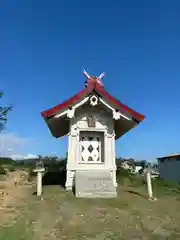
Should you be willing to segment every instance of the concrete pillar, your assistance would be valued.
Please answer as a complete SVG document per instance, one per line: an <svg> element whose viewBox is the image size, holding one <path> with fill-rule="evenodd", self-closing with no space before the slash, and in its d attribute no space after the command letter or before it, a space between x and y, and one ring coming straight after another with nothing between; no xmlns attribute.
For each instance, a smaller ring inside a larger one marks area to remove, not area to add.
<svg viewBox="0 0 180 240"><path fill-rule="evenodd" d="M42 194L42 172L37 172L37 196L41 196Z"/></svg>
<svg viewBox="0 0 180 240"><path fill-rule="evenodd" d="M74 185L75 171L67 170L66 173L66 181L65 185L66 191L72 191Z"/></svg>
<svg viewBox="0 0 180 240"><path fill-rule="evenodd" d="M113 183L115 187L117 187L116 174L116 170L113 170L112 173Z"/></svg>
<svg viewBox="0 0 180 240"><path fill-rule="evenodd" d="M37 174L37 184L36 182L37 188L37 196L42 196L42 176L45 171L45 169L43 168L38 168L34 169L34 172L38 173Z"/></svg>
<svg viewBox="0 0 180 240"><path fill-rule="evenodd" d="M146 175L147 181L147 185L148 193L148 197L149 199L153 199L152 185L151 180L151 173L149 172L148 171Z"/></svg>

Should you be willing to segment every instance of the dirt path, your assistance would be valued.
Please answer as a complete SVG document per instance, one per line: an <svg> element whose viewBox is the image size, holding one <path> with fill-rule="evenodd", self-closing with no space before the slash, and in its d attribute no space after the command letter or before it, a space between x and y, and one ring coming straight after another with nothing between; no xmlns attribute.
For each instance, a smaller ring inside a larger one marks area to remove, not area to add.
<svg viewBox="0 0 180 240"><path fill-rule="evenodd" d="M27 194L28 185L26 185L27 181L27 172L18 170L13 172L8 172L7 176L6 176L5 180L1 181L0 182L0 216L1 214L0 222L0 226L5 225L6 225L11 222L12 223L13 223L13 219L18 216L21 212L21 208L24 206L25 202L25 198Z"/></svg>

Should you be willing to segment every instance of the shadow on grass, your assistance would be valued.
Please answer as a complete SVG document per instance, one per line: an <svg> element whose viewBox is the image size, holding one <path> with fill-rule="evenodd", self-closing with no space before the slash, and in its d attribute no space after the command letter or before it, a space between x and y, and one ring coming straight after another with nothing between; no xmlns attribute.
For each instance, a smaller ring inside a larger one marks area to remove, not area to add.
<svg viewBox="0 0 180 240"><path fill-rule="evenodd" d="M43 177L42 181L42 185L44 186L51 185L58 185L64 188L65 188L66 176L66 171L47 171Z"/></svg>
<svg viewBox="0 0 180 240"><path fill-rule="evenodd" d="M130 194L139 196L145 199L146 199L148 198L144 195L138 192L131 190L127 190L126 192L130 193Z"/></svg>

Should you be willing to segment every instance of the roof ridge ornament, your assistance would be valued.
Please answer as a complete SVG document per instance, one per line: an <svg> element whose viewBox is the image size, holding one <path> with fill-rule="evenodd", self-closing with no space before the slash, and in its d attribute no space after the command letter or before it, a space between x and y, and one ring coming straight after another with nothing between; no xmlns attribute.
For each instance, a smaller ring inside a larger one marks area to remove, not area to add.
<svg viewBox="0 0 180 240"><path fill-rule="evenodd" d="M85 86L87 87L88 83L92 81L94 81L99 84L99 85L104 86L103 81L102 83L102 79L105 75L105 73L104 72L99 75L99 77L95 76L90 76L86 70L84 68L83 73L87 79L85 82Z"/></svg>
<svg viewBox="0 0 180 240"><path fill-rule="evenodd" d="M92 78L90 76L84 68L83 72L84 74L87 78L88 79Z"/></svg>

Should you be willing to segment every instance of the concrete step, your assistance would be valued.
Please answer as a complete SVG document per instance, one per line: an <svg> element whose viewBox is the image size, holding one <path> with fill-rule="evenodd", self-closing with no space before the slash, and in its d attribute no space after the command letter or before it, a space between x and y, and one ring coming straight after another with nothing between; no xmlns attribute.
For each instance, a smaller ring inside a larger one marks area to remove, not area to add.
<svg viewBox="0 0 180 240"><path fill-rule="evenodd" d="M89 198L113 198L117 197L116 187L114 186L112 178L111 173L110 171L86 171L82 170L80 171L76 171L75 176L75 189L76 197Z"/></svg>

